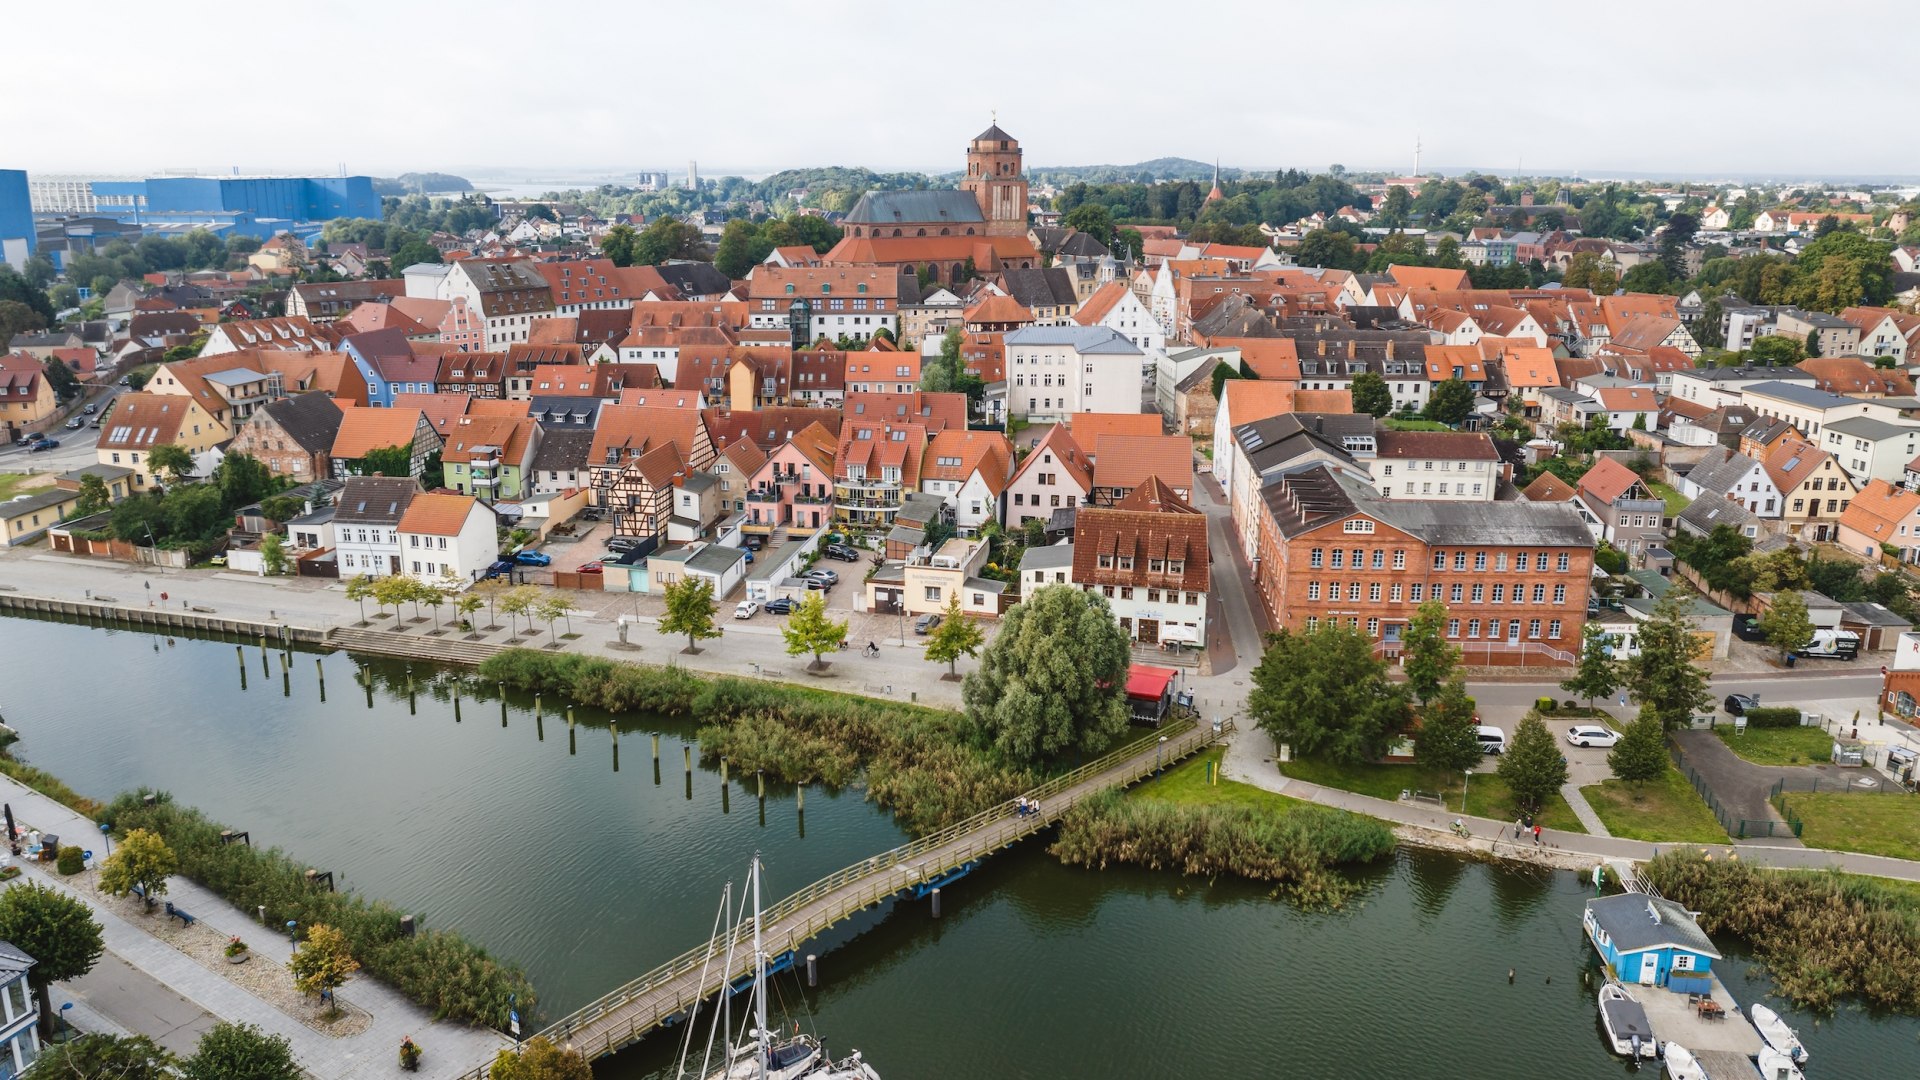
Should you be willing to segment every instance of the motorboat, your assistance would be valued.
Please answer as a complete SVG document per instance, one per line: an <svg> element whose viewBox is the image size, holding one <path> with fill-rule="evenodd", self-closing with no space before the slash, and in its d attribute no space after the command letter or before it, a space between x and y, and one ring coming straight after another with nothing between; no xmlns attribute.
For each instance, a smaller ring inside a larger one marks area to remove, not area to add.
<svg viewBox="0 0 1920 1080"><path fill-rule="evenodd" d="M1774 1010L1762 1004L1756 1003L1750 1007L1750 1015L1753 1023L1769 1047L1786 1056L1796 1065L1804 1065L1808 1059L1808 1053L1796 1034Z"/></svg>
<svg viewBox="0 0 1920 1080"><path fill-rule="evenodd" d="M1762 1047L1757 1057L1757 1063L1764 1080L1805 1080L1805 1076L1790 1056L1770 1046Z"/></svg>
<svg viewBox="0 0 1920 1080"><path fill-rule="evenodd" d="M1613 1051L1623 1057L1652 1059L1657 1057L1657 1044L1650 1021L1643 1007L1617 982L1609 981L1599 990L1598 999L1601 1022Z"/></svg>
<svg viewBox="0 0 1920 1080"><path fill-rule="evenodd" d="M1669 1041L1664 1048L1664 1069L1669 1080L1709 1080L1706 1072L1694 1055L1685 1048Z"/></svg>

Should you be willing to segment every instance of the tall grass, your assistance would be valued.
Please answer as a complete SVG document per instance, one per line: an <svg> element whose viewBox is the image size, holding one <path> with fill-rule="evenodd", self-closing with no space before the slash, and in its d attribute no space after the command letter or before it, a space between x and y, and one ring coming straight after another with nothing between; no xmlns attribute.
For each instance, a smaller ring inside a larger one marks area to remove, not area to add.
<svg viewBox="0 0 1920 1080"><path fill-rule="evenodd" d="M303 927L324 923L343 930L364 970L431 1010L436 1018L485 1024L503 1030L508 1027L509 995L516 995L522 1015L532 1014L536 1001L532 985L518 966L493 958L486 950L453 931L421 930L409 937L401 934L401 913L385 901L370 901L352 893L319 891L305 882L304 867L278 850L220 843L221 826L197 810L176 805L163 793L148 807L144 790L120 795L103 813L120 835L142 827L159 833L178 857L180 871L246 912L265 907L268 927L295 920Z"/></svg>
<svg viewBox="0 0 1920 1080"><path fill-rule="evenodd" d="M479 665L478 674L482 683L503 683L516 690L535 693L563 693L579 703L614 713L642 711L677 717L688 715L694 698L704 684L702 679L678 667L658 667L621 663L603 658L526 649L509 649L495 654Z"/></svg>
<svg viewBox="0 0 1920 1080"><path fill-rule="evenodd" d="M1858 998L1873 1006L1920 1015L1920 895L1883 885L1870 879L1838 874L1771 871L1724 859L1709 861L1696 851L1664 853L1647 865L1645 874L1667 897L1700 914L1701 927L1709 932L1735 934L1750 943L1783 994L1808 1008L1831 1010L1844 998Z"/></svg>
<svg viewBox="0 0 1920 1080"><path fill-rule="evenodd" d="M1376 820L1336 809L1305 806L1281 815L1228 804L1193 805L1127 798L1117 790L1107 790L1083 800L1065 815L1051 852L1067 864L1100 869L1114 863L1175 870L1192 876L1225 873L1276 884L1282 897L1312 910L1338 908L1360 887L1332 868L1343 863L1370 862L1392 852L1395 842L1390 828Z"/></svg>
<svg viewBox="0 0 1920 1080"><path fill-rule="evenodd" d="M43 770L19 760L3 750L0 750L0 772L86 817L98 819L102 806L95 800L77 793L59 778Z"/></svg>

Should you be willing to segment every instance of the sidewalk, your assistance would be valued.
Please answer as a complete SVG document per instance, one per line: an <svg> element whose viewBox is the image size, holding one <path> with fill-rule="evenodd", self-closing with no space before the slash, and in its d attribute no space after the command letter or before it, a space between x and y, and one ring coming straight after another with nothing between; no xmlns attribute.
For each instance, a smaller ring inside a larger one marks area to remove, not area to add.
<svg viewBox="0 0 1920 1080"><path fill-rule="evenodd" d="M359 1035L335 1038L319 1033L97 903L89 895L75 891L43 864L27 863L27 876L89 904L102 927L107 953L214 1017L257 1025L266 1032L287 1036L301 1065L315 1080L397 1074L397 1049L403 1036L411 1034L426 1052L419 1076L433 1080L456 1080L486 1062L510 1040L490 1030L434 1021L424 1010L374 978L358 975L340 991L341 998L369 1011L373 1025ZM177 876L170 881L168 898L221 934L243 936L256 954L254 962L285 965L293 949L284 935L264 927L197 884ZM0 789L22 828L36 828L81 842L100 836L97 824L8 778L0 776ZM140 983L132 982L107 992L79 980L97 1012L107 1012L121 1028L146 1031L157 1024L189 1025L194 1021L177 1006L151 1005L149 1017L112 1015L112 1002L138 1000ZM64 985L54 991L55 1004L70 998Z"/></svg>
<svg viewBox="0 0 1920 1080"><path fill-rule="evenodd" d="M1513 823L1465 816L1427 805L1384 800L1286 778L1276 767L1271 739L1257 728L1237 729L1230 737L1221 772L1230 779L1309 802L1345 809L1396 824L1448 836L1450 823L1460 819L1472 834L1469 848L1497 855L1497 837ZM1788 869L1840 869L1847 872L1920 882L1920 862L1812 848L1730 843L1712 846L1711 850L1737 853L1740 859L1761 866ZM1658 844L1612 837L1545 830L1542 840L1554 852L1595 862L1617 860L1648 861L1662 848L1692 847L1686 844Z"/></svg>

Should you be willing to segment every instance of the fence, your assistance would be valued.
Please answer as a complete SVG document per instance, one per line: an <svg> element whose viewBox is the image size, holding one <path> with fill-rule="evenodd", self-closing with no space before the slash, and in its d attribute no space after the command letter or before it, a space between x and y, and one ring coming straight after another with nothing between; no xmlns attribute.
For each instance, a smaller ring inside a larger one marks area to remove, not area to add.
<svg viewBox="0 0 1920 1080"><path fill-rule="evenodd" d="M1737 840L1790 835L1797 838L1801 834L1802 824L1796 817L1790 817L1785 821L1745 818L1725 806L1716 796L1703 777L1687 763L1685 753L1676 746L1672 746L1669 751L1673 762L1729 835Z"/></svg>

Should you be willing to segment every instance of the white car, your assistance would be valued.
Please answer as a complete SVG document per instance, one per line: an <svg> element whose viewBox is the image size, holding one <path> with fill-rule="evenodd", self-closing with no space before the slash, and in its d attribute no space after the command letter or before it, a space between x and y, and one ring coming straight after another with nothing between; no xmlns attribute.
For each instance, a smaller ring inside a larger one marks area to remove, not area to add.
<svg viewBox="0 0 1920 1080"><path fill-rule="evenodd" d="M1613 746L1622 738L1618 732L1601 725L1574 725L1567 730L1567 740L1575 746L1608 748Z"/></svg>
<svg viewBox="0 0 1920 1080"><path fill-rule="evenodd" d="M748 619L759 611L759 604L752 600L743 600L737 604L733 617L737 619Z"/></svg>

